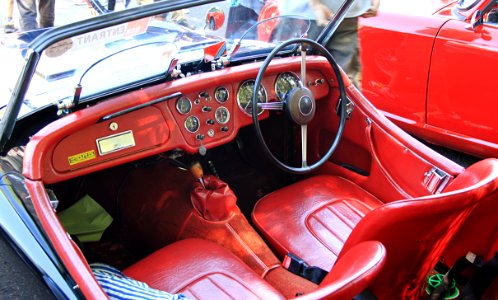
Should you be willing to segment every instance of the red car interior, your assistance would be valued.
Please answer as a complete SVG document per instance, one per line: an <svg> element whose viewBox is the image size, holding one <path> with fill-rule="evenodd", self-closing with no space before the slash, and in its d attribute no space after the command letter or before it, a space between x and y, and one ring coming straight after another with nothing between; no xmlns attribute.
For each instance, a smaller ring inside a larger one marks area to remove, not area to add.
<svg viewBox="0 0 498 300"><path fill-rule="evenodd" d="M388 121L348 82L348 95L355 107L336 152L317 172L304 176L292 176L273 170L258 149L250 127L252 119L237 103L236 94L243 81L255 78L262 63L257 62L173 80L120 95L68 115L49 124L32 137L24 153L23 174L41 224L69 272L88 299L101 299L105 296L89 270L87 263L99 259L118 267L131 277L168 292L181 292L192 298L208 298L265 299L298 298L307 299L348 299L367 288L381 299L413 298L424 295L424 280L444 254L452 261L470 249L450 239L454 236L474 242L465 226L467 217L478 219L496 204L492 197L498 187L498 160L488 159L466 169L432 151ZM326 60L318 57L307 57L307 83L316 98L316 116L308 126L308 162L317 161L329 147L338 125L336 110L338 95L337 81ZM62 208L69 206L85 194L89 194L113 216L114 221L100 243L81 245L79 251L60 223L47 193L48 188L56 194ZM317 285L286 270L282 265L283 256L290 250L308 263L331 272ZM269 101L276 101L275 80L281 72L300 72L300 58L275 59L267 69L263 82ZM219 180L214 171L199 178L174 163L177 156L194 160L203 149L207 149L206 157L219 171ZM282 113L266 111L259 116L271 146L278 149L284 130L278 126ZM131 132L135 141L116 151L102 152L98 141ZM189 114L180 114L175 103L179 96L144 107L139 106L179 92L193 101ZM484 244L476 240L475 250L480 254L497 248L496 231L484 231L495 242ZM211 122L220 106L226 107L230 117L225 124ZM261 165L264 171L245 171L240 165L247 157ZM189 116L195 116L201 125L196 132L189 132L184 124ZM285 128L293 136L284 143L299 145L299 128ZM228 99L221 103L214 98L217 87L224 87L228 92ZM279 181L274 186L267 183L268 178ZM300 157L299 149L290 156ZM448 250L447 244L459 244ZM475 225L489 225L484 221Z"/></svg>
<svg viewBox="0 0 498 300"><path fill-rule="evenodd" d="M386 265L372 287L375 294L382 298L400 294L404 298L417 298L422 296L419 288L439 258L448 241L455 233L476 204L486 200L481 197L498 188L498 160L482 160L473 165L455 179L444 194L395 201L384 204L365 191L340 178L322 175L305 180L279 190L261 199L253 210L253 221L267 239L281 255L291 252L296 254L312 264L317 265L327 270L333 266L336 257L341 257L343 251L362 241L375 240L382 242L392 255L388 256ZM411 285L403 286L402 282L411 277ZM275 219L275 212L280 216Z"/></svg>
<svg viewBox="0 0 498 300"><path fill-rule="evenodd" d="M175 243L156 252L125 270L127 275L147 283L154 288L175 292L181 292L190 298L195 299L202 298L202 295L208 295L212 299L224 299L229 295L237 299L284 299L284 296L253 272L241 261L231 253L219 245L203 240L187 239ZM332 295L329 299L346 299L354 296L363 290L382 267L385 257L385 250L381 243L371 241L359 245L339 261L334 270L328 274L316 291L307 294L301 299L316 299ZM180 268L183 272L177 272Z"/></svg>

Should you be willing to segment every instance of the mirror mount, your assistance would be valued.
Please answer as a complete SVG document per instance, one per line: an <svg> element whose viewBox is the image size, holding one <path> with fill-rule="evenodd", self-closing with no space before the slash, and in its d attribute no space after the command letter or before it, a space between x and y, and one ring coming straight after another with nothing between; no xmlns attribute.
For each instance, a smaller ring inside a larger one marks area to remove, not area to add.
<svg viewBox="0 0 498 300"><path fill-rule="evenodd" d="M470 23L471 25L472 30L477 33L478 33L482 32L484 23L483 20L483 15L481 10L476 10L472 15Z"/></svg>

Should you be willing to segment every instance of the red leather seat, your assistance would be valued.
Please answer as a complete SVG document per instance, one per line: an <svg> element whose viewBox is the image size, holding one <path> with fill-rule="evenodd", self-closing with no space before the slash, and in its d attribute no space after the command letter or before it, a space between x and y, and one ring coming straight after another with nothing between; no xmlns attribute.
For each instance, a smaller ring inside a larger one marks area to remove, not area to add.
<svg viewBox="0 0 498 300"><path fill-rule="evenodd" d="M387 248L387 262L381 273L370 286L373 292L381 299L395 298L414 299L422 296L425 278L435 265L448 242L479 200L498 188L498 159L487 159L477 163L455 178L442 194L397 201L384 204L366 191L349 181L339 177L324 175L313 177L281 189L260 199L253 212L253 221L265 238L281 256L289 252L296 254L310 264L330 270L337 259L342 257L351 247L363 241L374 240L380 241Z"/></svg>
<svg viewBox="0 0 498 300"><path fill-rule="evenodd" d="M191 299L284 299L283 295L258 276L239 259L226 249L209 241L197 239L188 239L176 242L157 251L124 271L126 275L137 280L145 282L151 287L174 293L182 293ZM299 297L299 299L345 299L350 298L359 293L375 278L385 263L385 249L381 243L374 241L368 241L358 245L341 258L333 269L314 292Z"/></svg>
<svg viewBox="0 0 498 300"><path fill-rule="evenodd" d="M182 293L191 299L227 299L229 294L238 299L283 299L280 293L263 280L240 260L227 250L214 243L198 239L188 239L176 242L157 251L124 271L126 275L134 279L145 282L151 287L173 293Z"/></svg>

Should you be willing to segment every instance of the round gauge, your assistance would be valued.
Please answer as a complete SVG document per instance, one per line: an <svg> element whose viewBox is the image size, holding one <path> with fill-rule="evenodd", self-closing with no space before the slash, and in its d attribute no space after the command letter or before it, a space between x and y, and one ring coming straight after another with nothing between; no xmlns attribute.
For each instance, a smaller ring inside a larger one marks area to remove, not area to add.
<svg viewBox="0 0 498 300"><path fill-rule="evenodd" d="M181 97L177 100L176 105L176 107L177 111L181 114L186 114L190 112L192 108L192 104L190 100L186 97Z"/></svg>
<svg viewBox="0 0 498 300"><path fill-rule="evenodd" d="M224 87L220 87L215 90L215 99L220 103L224 103L228 100L229 96L229 94L228 90Z"/></svg>
<svg viewBox="0 0 498 300"><path fill-rule="evenodd" d="M248 115L252 115L252 99L255 82L256 81L251 79L246 81L242 83L238 90L237 95L237 99L239 107ZM266 91L261 84L258 90L258 103L267 103L267 95ZM259 108L257 110L259 116L263 111L263 109Z"/></svg>
<svg viewBox="0 0 498 300"><path fill-rule="evenodd" d="M224 124L228 123L229 119L230 119L230 115L229 110L225 107L221 106L217 108L215 112L215 117L216 121L220 124Z"/></svg>
<svg viewBox="0 0 498 300"><path fill-rule="evenodd" d="M185 128L191 133L194 133L198 131L200 126L200 122L198 118L195 116L190 116L185 120L184 124Z"/></svg>
<svg viewBox="0 0 498 300"><path fill-rule="evenodd" d="M281 73L277 78L275 82L275 90L277 98L281 101L284 101L289 91L296 87L300 86L300 80L295 74L288 72L285 73Z"/></svg>

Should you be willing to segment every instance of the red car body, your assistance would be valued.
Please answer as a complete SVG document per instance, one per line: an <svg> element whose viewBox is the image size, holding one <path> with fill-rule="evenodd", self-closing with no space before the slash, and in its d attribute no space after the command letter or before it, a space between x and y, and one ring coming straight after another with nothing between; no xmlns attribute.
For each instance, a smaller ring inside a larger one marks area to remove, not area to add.
<svg viewBox="0 0 498 300"><path fill-rule="evenodd" d="M498 119L495 114L498 107L493 87L494 77L492 71L498 62L497 50L498 28L496 21L491 21L491 15L498 4L492 0L466 1L469 6L466 10L456 1L417 1L383 0L377 17L361 19L360 35L363 70L362 86L364 94L389 118L405 130L430 142L482 157L498 155ZM484 23L476 29L472 29L471 18L479 10L483 12Z"/></svg>

